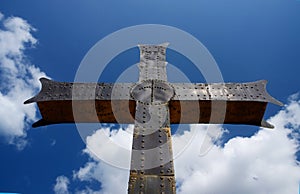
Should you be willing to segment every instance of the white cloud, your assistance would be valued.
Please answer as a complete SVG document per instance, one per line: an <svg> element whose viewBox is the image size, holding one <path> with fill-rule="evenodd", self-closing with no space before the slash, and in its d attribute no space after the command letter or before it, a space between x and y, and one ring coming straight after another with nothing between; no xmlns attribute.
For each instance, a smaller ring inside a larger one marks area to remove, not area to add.
<svg viewBox="0 0 300 194"><path fill-rule="evenodd" d="M231 139L222 146L210 141L208 147L212 148L203 156L200 148L202 144L203 139L206 134L207 125L191 125L189 131L173 136L174 153L179 153L175 161L175 170L178 187L176 193L183 194L197 194L202 193L225 194L223 193L237 194L241 193L248 194L264 194L269 193L274 194L293 193L297 193L300 180L300 167L295 155L299 148L300 110L300 102L296 94L290 98L290 102L280 111L275 116L271 117L268 121L276 126L275 129L260 129L257 133L250 137L236 137ZM89 189L89 193L103 193L107 194L118 193L126 193L128 178L128 171L115 168L99 160L90 151L84 150L90 155L91 159L87 164L75 173L73 178L83 181L89 181L93 179L101 182L103 186L101 190L96 192ZM211 125L210 130L215 134L227 132L219 125ZM113 139L116 138L123 142L128 142L128 137L121 138L120 133L115 132L108 135ZM99 140L99 131L107 129L101 129L89 138L94 138ZM99 150L103 149L103 145L97 148L100 144L93 144L93 148ZM116 160L123 160L114 153L109 154ZM110 147L106 146L106 154L110 153ZM187 147L182 152L181 151L183 147Z"/></svg>
<svg viewBox="0 0 300 194"><path fill-rule="evenodd" d="M74 176L73 178L83 181L98 180L96 181L101 182L101 190L99 191L91 191L91 188L89 192L90 193L110 194L121 193L126 193L127 189L127 184L129 176L129 172L128 170L120 169L103 162L99 161L93 161L86 163L84 167L80 168L80 170L76 172L74 172ZM117 160L121 160L123 158L116 158Z"/></svg>
<svg viewBox="0 0 300 194"><path fill-rule="evenodd" d="M38 79L41 77L45 77L45 73L41 72L40 69L29 63L25 56L24 52L29 46L33 46L38 42L31 34L35 29L28 24L28 22L21 18L17 17L13 17L5 18L3 14L0 13L0 21L3 25L2 30L0 27L0 108L0 135L5 137L8 143L12 143L17 145L20 150L26 145L26 141L24 138L26 135L26 131L29 127L29 123L36 120L36 108L34 104L24 105L23 102L37 93L40 87Z"/></svg>
<svg viewBox="0 0 300 194"><path fill-rule="evenodd" d="M295 158L295 154L297 150L297 143L287 136L291 131L287 128L276 127L275 130L262 129L256 134L247 138L237 137L230 140L222 147L215 146L206 156L200 157L196 154L199 148L199 142L193 142L189 148L175 161L176 173L177 180L181 186L178 193L181 194L187 193L191 194L200 192L217 194L226 193L242 193L249 194L256 193L261 194L270 193L274 194L291 193L296 193L298 188L298 184L300 180L300 169ZM276 125L278 124L276 117L271 122Z"/></svg>
<svg viewBox="0 0 300 194"><path fill-rule="evenodd" d="M84 167L80 168L78 171L74 172L73 178L83 181L97 180L102 183L101 193L99 190L99 193L107 194L112 193L126 193L127 189L127 184L129 176L129 172L128 170L130 162L130 152L131 146L133 125L129 125L124 131L123 129L110 131L109 128L103 128L97 131L91 136L87 138L87 148L83 151L86 153L92 158L92 161L86 163ZM83 193L95 193L97 192L90 189L87 190L81 191ZM128 169L120 169L120 167L126 168ZM98 156L99 157L103 160L99 160ZM115 185L117 182L117 186Z"/></svg>
<svg viewBox="0 0 300 194"><path fill-rule="evenodd" d="M56 194L67 194L70 192L68 191L69 179L67 177L63 176L60 176L56 178L56 184L55 184L53 189L55 193Z"/></svg>
<svg viewBox="0 0 300 194"><path fill-rule="evenodd" d="M132 137L133 125L129 125L125 130L121 129L122 130L112 130L111 132L109 127L100 129L102 130L98 130L92 135L87 137L87 149L83 150L95 159L99 158L103 161L109 164L119 168L128 169L130 164L130 159L131 145ZM116 160L117 157L122 158L122 160Z"/></svg>
<svg viewBox="0 0 300 194"><path fill-rule="evenodd" d="M97 191L95 191L87 187L86 189L74 192L77 194L101 194L101 192Z"/></svg>

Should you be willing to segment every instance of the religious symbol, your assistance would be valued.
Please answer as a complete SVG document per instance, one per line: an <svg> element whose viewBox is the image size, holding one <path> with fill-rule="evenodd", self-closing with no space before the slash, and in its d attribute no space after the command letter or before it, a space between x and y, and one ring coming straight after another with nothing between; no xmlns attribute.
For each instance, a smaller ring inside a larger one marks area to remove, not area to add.
<svg viewBox="0 0 300 194"><path fill-rule="evenodd" d="M166 54L167 44L160 45L139 45L140 53L140 62L138 66L140 70L139 81L135 83L78 83L56 82L41 77L42 88L39 94L25 102L25 104L36 102L43 118L32 125L35 127L52 124L81 122L86 123L100 122L105 123L134 123L130 173L128 188L128 194L176 194L170 124L186 123L187 124L198 123L221 124L246 124L272 128L272 125L262 119L268 102L279 105L283 105L267 93L265 80L247 83L169 83L167 79L166 66Z"/></svg>

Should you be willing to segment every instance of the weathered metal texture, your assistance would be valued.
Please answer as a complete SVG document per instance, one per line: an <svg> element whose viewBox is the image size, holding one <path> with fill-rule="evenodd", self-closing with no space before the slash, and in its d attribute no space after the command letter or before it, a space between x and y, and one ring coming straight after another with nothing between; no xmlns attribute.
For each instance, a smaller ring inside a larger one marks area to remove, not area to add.
<svg viewBox="0 0 300 194"><path fill-rule="evenodd" d="M137 176L133 174L131 174L129 182L128 193L129 194L169 194L176 193L175 183L175 179L174 176Z"/></svg>
<svg viewBox="0 0 300 194"><path fill-rule="evenodd" d="M136 120L133 139L129 185L128 190L129 194L141 193L141 192L146 194L159 193L171 194L175 193L175 183L173 161L170 126L169 119L169 113L167 104L161 105L145 105L138 102L136 110ZM149 114L150 120L147 118Z"/></svg>
<svg viewBox="0 0 300 194"><path fill-rule="evenodd" d="M144 163L145 174L154 170L159 173L162 170L170 173L169 169L155 169L163 163L167 163L172 160L169 144L171 135L170 132L169 113L167 105L145 105L138 103L136 110L136 116L139 116L141 118L136 118L135 124L134 135L134 139L132 147L133 149L133 159L136 155L135 156L136 150L138 154L137 157L139 158L140 150L144 150L145 157L152 158ZM137 169L140 167L139 162L141 160L133 160L132 167ZM149 115L151 119L149 119L144 115ZM157 154L161 152L161 155Z"/></svg>
<svg viewBox="0 0 300 194"><path fill-rule="evenodd" d="M146 80L142 82L135 85L131 91L131 97L136 101L143 104L148 105L150 104L155 105L165 104L169 102L169 100L175 95L174 90L172 86L166 82L161 80Z"/></svg>
<svg viewBox="0 0 300 194"><path fill-rule="evenodd" d="M37 122L33 124L33 127L45 126L46 125L64 123L75 123L73 122L82 123L95 123L99 122L104 123L126 123L130 124L134 123L134 117L135 111L134 109L135 105L135 101L126 101L120 100L116 101L100 100L91 101L93 100L80 100L76 101L67 100L63 101L43 101L37 103L41 114L43 118Z"/></svg>
<svg viewBox="0 0 300 194"><path fill-rule="evenodd" d="M266 127L273 127L262 119L268 102L279 105L283 105L266 92L266 81L262 81L247 83L214 83L210 84L192 83L168 83L166 72L166 43L161 45L139 45L140 51L140 75L138 83L78 83L56 82L42 78L42 88L39 94L24 103L37 102L43 119L33 124L34 127L51 124L60 123L85 122L126 123L135 123L132 151L131 166L128 193L133 194L140 193L147 194L158 193L175 194L175 183L171 140L170 123L224 123L256 125Z"/></svg>
<svg viewBox="0 0 300 194"><path fill-rule="evenodd" d="M37 102L42 118L42 119L32 125L35 127L52 124L80 122L87 123L94 123L98 122L107 123L134 123L135 105L136 102L130 97L130 90L134 84L126 83L119 84L119 83L111 84L113 83L79 83L57 82L49 80L45 78L41 78L42 88L38 95L26 101L25 103Z"/></svg>
<svg viewBox="0 0 300 194"><path fill-rule="evenodd" d="M166 58L166 49L168 45L168 43L163 43L165 44L157 45L139 45L140 53L140 62L138 66L140 70L139 81L140 82L151 79L162 80L167 81L166 66L167 65Z"/></svg>
<svg viewBox="0 0 300 194"><path fill-rule="evenodd" d="M248 102L238 101L208 101L171 101L169 104L170 107L171 123L176 124L180 123L183 124L195 124L199 123L220 124L243 124L260 126L270 128L273 126L265 122L263 118L267 103L265 102L258 102L252 101Z"/></svg>
<svg viewBox="0 0 300 194"><path fill-rule="evenodd" d="M25 104L35 102L52 101L85 100L134 100L130 96L130 91L134 83L81 83L59 82L53 81L46 78L41 78L40 81L42 85L41 91L35 96L25 101Z"/></svg>
<svg viewBox="0 0 300 194"><path fill-rule="evenodd" d="M128 191L129 194L135 194L139 193L150 194L157 193L172 194L176 194L173 161L171 138L169 108L168 103L175 93L173 87L167 83L166 66L165 57L166 45L154 45L150 46L140 45L141 60L139 65L140 71L140 76L139 83L136 84L131 91L131 96L136 102L135 124L132 148L131 163Z"/></svg>
<svg viewBox="0 0 300 194"><path fill-rule="evenodd" d="M216 100L225 101L251 101L268 102L276 104L282 106L282 103L275 99L267 93L266 89L266 85L267 81L265 80L260 80L260 81L244 83L171 83L176 92L174 98L171 100L178 100L182 101L191 100L191 101L196 100L213 100L218 101Z"/></svg>
<svg viewBox="0 0 300 194"><path fill-rule="evenodd" d="M177 83L172 85L175 90L175 95L172 99L169 104L170 107L171 123L210 123L241 124L255 125L272 128L272 125L263 120L264 113L268 102L269 102L279 105L283 104L269 95L266 90L266 85L267 81L261 79L261 81L245 83L214 83L210 84L198 83Z"/></svg>
<svg viewBox="0 0 300 194"><path fill-rule="evenodd" d="M134 123L136 105L136 101L146 105L151 103L162 104L169 103L170 113L170 123L174 124L179 123L214 123L243 124L256 125L266 127L273 127L262 119L266 108L267 102L282 105L281 103L269 95L266 90L266 81L261 81L246 83L206 84L200 83L170 83L160 80L144 80L140 83L100 83L96 84L90 83L79 83L57 82L42 78L42 90L38 95L26 101L25 103L37 102L43 119L32 125L35 127L52 124L61 123L75 123L74 114L76 115L76 122L130 123Z"/></svg>

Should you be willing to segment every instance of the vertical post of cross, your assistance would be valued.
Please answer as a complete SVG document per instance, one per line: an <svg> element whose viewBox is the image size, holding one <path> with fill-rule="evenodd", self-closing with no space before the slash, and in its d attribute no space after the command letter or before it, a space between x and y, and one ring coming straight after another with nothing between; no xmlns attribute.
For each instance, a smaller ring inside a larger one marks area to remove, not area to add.
<svg viewBox="0 0 300 194"><path fill-rule="evenodd" d="M167 83L166 64L166 50L167 44L163 44L161 45L139 45L140 51L140 61L139 65L140 73L139 81L131 91L131 96L136 102L135 124L133 137L130 174L128 192L130 194L142 193L147 194L159 193L170 194L175 194L175 183L173 159L171 138L170 121L168 102L174 95L174 88Z"/></svg>

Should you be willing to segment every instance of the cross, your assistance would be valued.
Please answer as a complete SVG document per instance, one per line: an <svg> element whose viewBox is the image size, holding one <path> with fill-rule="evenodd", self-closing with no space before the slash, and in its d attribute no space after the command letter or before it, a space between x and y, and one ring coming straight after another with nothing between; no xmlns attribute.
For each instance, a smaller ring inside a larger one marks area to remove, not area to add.
<svg viewBox="0 0 300 194"><path fill-rule="evenodd" d="M56 82L41 77L42 88L39 94L25 102L25 104L36 102L43 118L32 125L34 127L62 123L72 123L76 122L91 123L99 122L108 123L134 123L133 140L132 147L130 173L128 188L128 194L175 194L176 190L170 124L188 123L231 124L246 124L272 128L272 125L262 119L268 102L279 105L283 105L267 93L265 80L247 83L169 83L167 79L166 66L166 55L167 43L158 45L139 45L140 53L140 62L138 66L140 71L138 83L78 83Z"/></svg>

